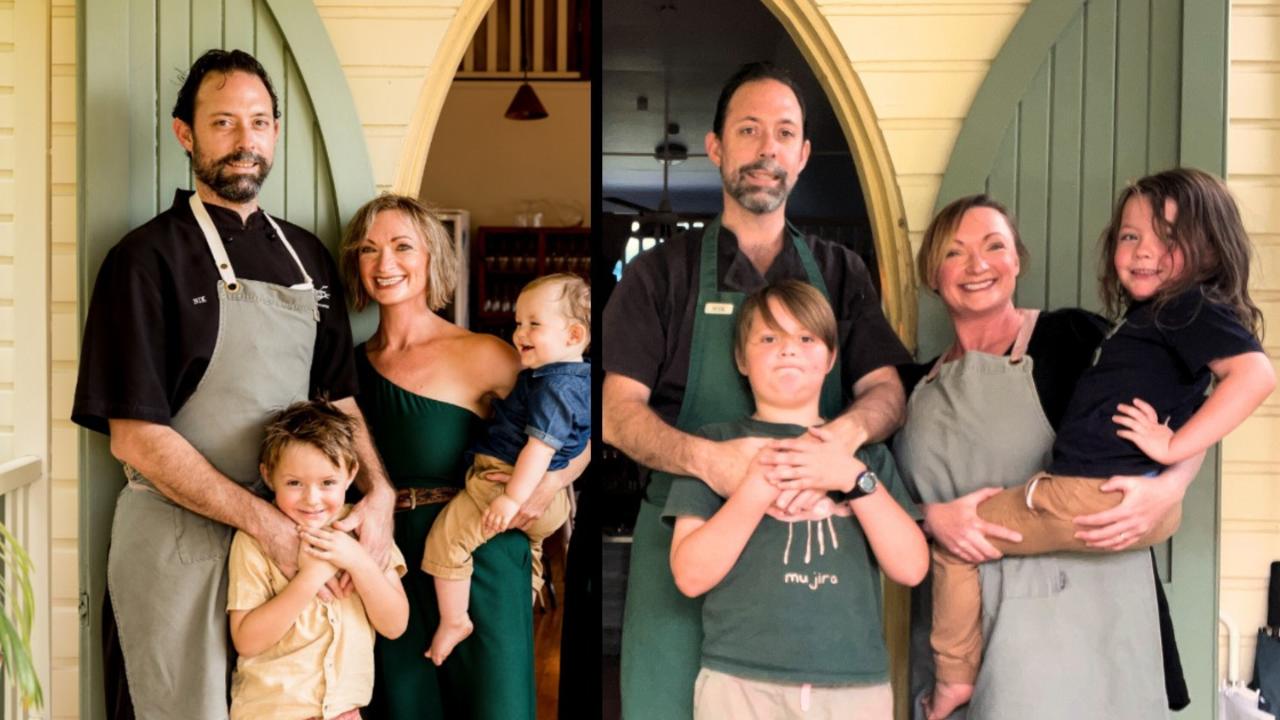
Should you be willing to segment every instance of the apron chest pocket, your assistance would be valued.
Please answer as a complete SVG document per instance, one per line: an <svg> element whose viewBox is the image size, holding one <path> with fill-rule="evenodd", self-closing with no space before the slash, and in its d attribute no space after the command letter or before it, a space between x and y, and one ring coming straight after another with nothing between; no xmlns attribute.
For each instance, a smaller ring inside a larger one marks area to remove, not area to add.
<svg viewBox="0 0 1280 720"><path fill-rule="evenodd" d="M221 562L225 561L231 538L231 528L178 507L172 507L176 549L181 563L188 564L213 561Z"/></svg>

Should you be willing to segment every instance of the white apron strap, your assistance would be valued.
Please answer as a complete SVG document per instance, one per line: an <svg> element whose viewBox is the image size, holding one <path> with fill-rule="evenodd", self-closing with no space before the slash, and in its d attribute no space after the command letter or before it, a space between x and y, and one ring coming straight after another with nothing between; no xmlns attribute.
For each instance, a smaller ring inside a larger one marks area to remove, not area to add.
<svg viewBox="0 0 1280 720"><path fill-rule="evenodd" d="M236 292L239 288L233 268L230 262L224 245L210 215L196 192L189 197L189 205L205 237L206 243L213 257L220 276L229 292ZM312 279L301 262L296 252L290 243L276 220L264 211L263 214L294 261L303 277L303 282L290 286L291 289L312 289Z"/></svg>
<svg viewBox="0 0 1280 720"><path fill-rule="evenodd" d="M304 282L290 286L291 289L301 289L303 290L312 288L312 279L301 262L296 252L287 239L286 235L275 219L264 211L264 215L269 223L272 227L288 252L293 259L304 279Z"/></svg>
<svg viewBox="0 0 1280 720"><path fill-rule="evenodd" d="M236 292L239 288L235 274L219 234L207 209L199 197L198 193L193 192L189 199L189 204L197 222L205 237L206 243L213 257L220 276L229 292Z"/></svg>

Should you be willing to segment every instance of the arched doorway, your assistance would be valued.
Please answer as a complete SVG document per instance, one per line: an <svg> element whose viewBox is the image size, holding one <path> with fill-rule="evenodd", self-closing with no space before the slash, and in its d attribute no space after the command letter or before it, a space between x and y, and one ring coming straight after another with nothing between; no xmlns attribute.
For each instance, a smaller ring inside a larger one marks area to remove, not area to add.
<svg viewBox="0 0 1280 720"><path fill-rule="evenodd" d="M719 211L721 200L720 174L701 154L720 86L742 62L767 59L791 71L805 96L813 152L788 204L788 216L804 229L836 240L807 221L836 218L829 228L850 227L870 238L870 257L850 242L877 272L885 314L904 342L914 348L916 331L916 295L903 201L874 109L837 36L811 0L711 0L664 3L661 20L657 5L605 0L602 27L603 64L601 110L603 215L601 222L602 257L611 265L652 243L649 227L671 225L658 219L668 205L680 221L695 222ZM611 486L604 523L610 536L603 547L606 718L618 688L608 678L616 675L620 633L630 525L640 489L628 461L612 454L605 461L618 463L603 475ZM905 595L891 591L886 603L890 637L905 638ZM905 652L896 653L894 678L905 678ZM890 643L903 652L904 639ZM667 163L665 203L662 176ZM625 214L627 208L640 211L638 216ZM807 187L817 177L830 178ZM597 298L609 292L596 287Z"/></svg>
<svg viewBox="0 0 1280 720"><path fill-rule="evenodd" d="M904 208L887 146L878 125L874 107L827 20L819 11L815 0L761 0L785 28L814 71L843 130L857 169L879 261L882 301L887 318L907 347L914 350L916 334L916 287Z"/></svg>

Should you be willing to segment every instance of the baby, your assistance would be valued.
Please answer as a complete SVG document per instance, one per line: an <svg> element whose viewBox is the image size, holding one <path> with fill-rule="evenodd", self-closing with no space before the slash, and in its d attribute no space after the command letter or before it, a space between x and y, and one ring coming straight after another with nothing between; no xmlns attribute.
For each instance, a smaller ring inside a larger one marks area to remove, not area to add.
<svg viewBox="0 0 1280 720"><path fill-rule="evenodd" d="M590 287L579 277L568 273L538 277L522 289L515 306L516 326L513 338L523 368L510 395L493 403L495 413L481 440L472 448L475 458L467 476L465 490L450 501L434 522L426 543L422 569L433 576L441 620L425 656L440 666L457 644L469 636L474 628L467 612L473 551L491 537L506 530L548 470L560 470L585 449L591 433L591 366L582 359L590 340ZM541 587L541 542L565 523L571 510L567 487L562 489L541 516L522 529L529 539L533 558L533 584ZM504 484L484 478L486 473L508 473L511 479Z"/></svg>

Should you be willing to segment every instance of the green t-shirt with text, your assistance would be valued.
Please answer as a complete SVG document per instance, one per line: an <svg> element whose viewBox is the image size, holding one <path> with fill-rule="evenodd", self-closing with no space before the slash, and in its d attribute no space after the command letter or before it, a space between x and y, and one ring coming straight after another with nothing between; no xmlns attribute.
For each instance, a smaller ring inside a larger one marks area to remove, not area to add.
<svg viewBox="0 0 1280 720"><path fill-rule="evenodd" d="M780 521L765 515L727 576L705 595L702 612L703 631L702 666L738 677L777 683L827 685L873 684L887 681L888 658L883 638L880 575L872 551L856 518L835 516L819 521ZM662 516L671 525L679 515L710 519L726 502L698 478L675 477ZM745 437L793 438L806 432L804 427L747 419L709 425L696 434L718 441ZM878 476L893 498L915 518L919 512L907 495L890 453L882 444L861 448L856 455Z"/></svg>

